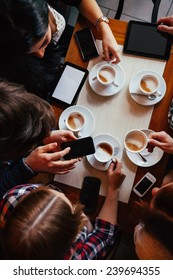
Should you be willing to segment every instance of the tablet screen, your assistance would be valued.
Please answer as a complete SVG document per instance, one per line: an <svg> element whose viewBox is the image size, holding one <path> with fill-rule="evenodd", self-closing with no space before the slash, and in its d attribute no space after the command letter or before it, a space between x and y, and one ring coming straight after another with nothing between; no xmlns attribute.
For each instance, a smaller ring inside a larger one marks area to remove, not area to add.
<svg viewBox="0 0 173 280"><path fill-rule="evenodd" d="M52 93L50 98L55 101L59 102L66 106L69 106L73 104L83 85L87 77L88 72L87 70L77 66L68 62L66 62L63 66L63 68L59 79Z"/></svg>
<svg viewBox="0 0 173 280"><path fill-rule="evenodd" d="M168 34L161 32L157 30L157 25L155 24L142 22L134 21L130 21L128 25L125 42L123 51L126 53L132 54L149 57L164 59L168 59L169 57L171 46L172 41L171 43L170 37Z"/></svg>

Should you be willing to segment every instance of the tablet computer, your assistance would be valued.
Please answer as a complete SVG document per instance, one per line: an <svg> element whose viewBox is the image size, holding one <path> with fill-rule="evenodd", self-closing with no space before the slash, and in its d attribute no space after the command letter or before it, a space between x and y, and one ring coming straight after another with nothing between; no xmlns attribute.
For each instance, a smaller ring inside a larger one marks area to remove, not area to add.
<svg viewBox="0 0 173 280"><path fill-rule="evenodd" d="M66 107L70 106L74 104L84 84L88 75L88 70L76 65L69 62L65 62L64 64L60 66L60 71L59 71L57 79L55 81L50 94L49 97L51 101L58 103L64 107Z"/></svg>
<svg viewBox="0 0 173 280"><path fill-rule="evenodd" d="M165 32L161 32L157 30L157 25L152 23L141 22L131 20L133 21L129 21L126 34L123 52L129 54L137 55L141 56L161 59L166 60L170 59L169 58L172 43L171 36Z"/></svg>

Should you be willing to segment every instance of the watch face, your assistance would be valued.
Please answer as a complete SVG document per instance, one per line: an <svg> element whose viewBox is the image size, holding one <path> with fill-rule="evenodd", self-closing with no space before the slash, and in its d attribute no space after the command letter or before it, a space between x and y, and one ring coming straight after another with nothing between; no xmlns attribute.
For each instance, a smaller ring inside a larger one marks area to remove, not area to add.
<svg viewBox="0 0 173 280"><path fill-rule="evenodd" d="M104 16L102 19L104 21L108 23L109 23L109 22L108 18Z"/></svg>

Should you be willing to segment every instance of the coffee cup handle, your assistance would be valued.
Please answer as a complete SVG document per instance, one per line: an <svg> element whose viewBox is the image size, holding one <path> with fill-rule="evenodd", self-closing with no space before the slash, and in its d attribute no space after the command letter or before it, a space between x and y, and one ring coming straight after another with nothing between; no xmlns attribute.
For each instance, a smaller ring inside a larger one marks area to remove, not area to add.
<svg viewBox="0 0 173 280"><path fill-rule="evenodd" d="M82 136L81 132L79 131L75 132L73 132L76 137L79 138Z"/></svg>

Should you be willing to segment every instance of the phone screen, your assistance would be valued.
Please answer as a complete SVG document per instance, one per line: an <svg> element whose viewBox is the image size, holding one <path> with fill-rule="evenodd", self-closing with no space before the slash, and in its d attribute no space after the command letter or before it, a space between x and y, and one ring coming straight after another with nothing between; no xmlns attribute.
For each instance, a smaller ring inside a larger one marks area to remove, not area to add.
<svg viewBox="0 0 173 280"><path fill-rule="evenodd" d="M83 181L82 188L80 194L80 202L85 205L84 212L88 213L91 212L95 211L97 206L99 196L99 192L101 183L101 180L98 178L94 177L86 176Z"/></svg>
<svg viewBox="0 0 173 280"><path fill-rule="evenodd" d="M141 195L145 193L145 191L154 183L151 181L146 177L144 177L140 183L139 181L139 183L135 188Z"/></svg>
<svg viewBox="0 0 173 280"><path fill-rule="evenodd" d="M67 147L70 147L71 149L68 154L64 156L64 159L69 160L69 159L81 157L87 155L96 153L95 152L95 148L94 143L92 137L86 137L84 138L78 139L73 141L65 142L64 141L61 145L61 148L64 149Z"/></svg>
<svg viewBox="0 0 173 280"><path fill-rule="evenodd" d="M90 59L98 56L99 55L97 47L95 43L95 40L93 36L92 32L90 28L86 28L76 32L75 35L76 40L80 49L83 59L86 61L90 60Z"/></svg>

